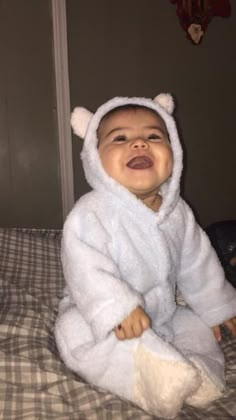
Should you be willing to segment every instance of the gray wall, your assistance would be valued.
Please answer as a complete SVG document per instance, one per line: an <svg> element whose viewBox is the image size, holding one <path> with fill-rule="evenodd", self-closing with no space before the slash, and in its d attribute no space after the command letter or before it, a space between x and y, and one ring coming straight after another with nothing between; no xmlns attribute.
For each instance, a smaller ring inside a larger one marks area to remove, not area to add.
<svg viewBox="0 0 236 420"><path fill-rule="evenodd" d="M218 220L236 218L236 178L234 174L236 150L236 143L234 136L236 93L235 83L236 67L235 43L236 39L236 17L234 8L229 19L215 18L209 26L202 44L194 47L186 38L177 18L175 6L168 1L146 0L122 0L118 2L106 0L95 2L91 0L67 0L70 85L71 83L71 107L78 105L86 106L93 110L103 102L116 95L140 95L153 97L160 92L170 92L175 96L177 105L176 115L185 152L185 166L183 188L184 195L193 207L202 225L206 225ZM77 198L89 189L84 179L79 156L82 147L74 137L73 144L75 187L75 194Z"/></svg>
<svg viewBox="0 0 236 420"><path fill-rule="evenodd" d="M62 212L56 113L52 28L51 5L50 0L0 0L0 55L1 59L0 72L0 195L0 226L17 227L52 228L60 227L62 223Z"/></svg>

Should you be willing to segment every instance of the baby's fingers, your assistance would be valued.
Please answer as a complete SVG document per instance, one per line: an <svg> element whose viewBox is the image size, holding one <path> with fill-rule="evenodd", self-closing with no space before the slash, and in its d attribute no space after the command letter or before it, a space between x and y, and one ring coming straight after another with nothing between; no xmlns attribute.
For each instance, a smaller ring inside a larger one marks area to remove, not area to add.
<svg viewBox="0 0 236 420"><path fill-rule="evenodd" d="M220 326L218 325L213 327L212 326L212 330L215 337L218 342L221 341L221 333Z"/></svg>
<svg viewBox="0 0 236 420"><path fill-rule="evenodd" d="M133 329L131 324L125 321L123 321L115 330L116 337L121 340L128 339L130 339L134 337L134 334Z"/></svg>
<svg viewBox="0 0 236 420"><path fill-rule="evenodd" d="M234 337L236 337L236 318L233 318L227 321L225 321L224 325L225 325Z"/></svg>
<svg viewBox="0 0 236 420"><path fill-rule="evenodd" d="M140 337L142 334L144 330L143 326L142 325L141 321L137 321L133 326L133 329L134 337Z"/></svg>
<svg viewBox="0 0 236 420"><path fill-rule="evenodd" d="M124 340L126 338L125 335L123 328L122 329L121 325L120 325L114 329L115 334L117 339L122 340Z"/></svg>
<svg viewBox="0 0 236 420"><path fill-rule="evenodd" d="M147 329L151 326L151 322L149 317L145 314L146 315L142 317L140 321L142 326L142 329L143 331Z"/></svg>

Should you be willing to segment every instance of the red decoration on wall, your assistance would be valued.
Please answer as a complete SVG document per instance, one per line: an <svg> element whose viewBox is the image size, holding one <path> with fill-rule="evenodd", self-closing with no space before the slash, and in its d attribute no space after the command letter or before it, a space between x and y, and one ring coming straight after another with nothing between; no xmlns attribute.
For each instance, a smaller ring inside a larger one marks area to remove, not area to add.
<svg viewBox="0 0 236 420"><path fill-rule="evenodd" d="M229 0L170 0L172 4L177 4L177 14L179 18L181 25L186 33L186 37L192 41L196 45L200 43L207 28L213 17L229 17L231 13L231 8Z"/></svg>

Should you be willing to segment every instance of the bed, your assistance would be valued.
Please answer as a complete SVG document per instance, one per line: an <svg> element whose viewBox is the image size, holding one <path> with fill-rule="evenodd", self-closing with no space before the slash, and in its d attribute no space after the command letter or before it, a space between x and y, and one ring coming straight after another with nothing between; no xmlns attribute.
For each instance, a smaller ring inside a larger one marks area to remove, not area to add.
<svg viewBox="0 0 236 420"><path fill-rule="evenodd" d="M33 419L82 420L155 419L127 401L123 401L113 395L90 386L67 368L61 360L56 347L53 332L59 301L62 296L64 282L60 259L60 253L61 231L51 230L21 229L2 229L0 231L0 291L1 295L0 314L0 419ZM226 331L221 345L226 359L226 372L227 388L222 398L203 411L185 406L176 418L177 420L218 419L236 419L236 341Z"/></svg>

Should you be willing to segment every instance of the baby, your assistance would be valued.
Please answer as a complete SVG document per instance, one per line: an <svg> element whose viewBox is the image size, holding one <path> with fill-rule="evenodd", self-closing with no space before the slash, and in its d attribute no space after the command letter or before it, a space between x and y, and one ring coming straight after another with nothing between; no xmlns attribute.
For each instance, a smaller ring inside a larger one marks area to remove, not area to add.
<svg viewBox="0 0 236 420"><path fill-rule="evenodd" d="M224 277L223 271L205 233L197 224L189 207L179 196L179 186L182 167L182 152L172 114L174 106L172 97L167 94L160 94L153 101L145 98L115 98L102 105L94 115L83 108L77 108L72 115L72 125L76 134L85 139L82 156L86 178L93 190L78 201L65 222L62 245L62 261L67 286L61 303L55 331L58 347L66 364L89 382L131 401L150 413L167 418L174 418L184 403L199 407L203 407L221 396L224 388L224 359L217 342L221 339L220 324L224 323L236 337L236 292ZM187 306L176 305L176 287L181 292Z"/></svg>

